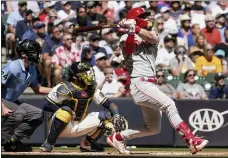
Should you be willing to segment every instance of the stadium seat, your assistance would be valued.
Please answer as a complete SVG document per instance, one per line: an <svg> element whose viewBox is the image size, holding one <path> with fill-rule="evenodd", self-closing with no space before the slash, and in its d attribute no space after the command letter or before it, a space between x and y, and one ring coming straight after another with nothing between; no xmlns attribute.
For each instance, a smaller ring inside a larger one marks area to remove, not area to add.
<svg viewBox="0 0 228 158"><path fill-rule="evenodd" d="M168 77L167 75L166 82L170 84L175 88L178 88L176 87L180 84L179 83L183 82L181 81L179 76L177 77L175 77L171 75L169 75Z"/></svg>
<svg viewBox="0 0 228 158"><path fill-rule="evenodd" d="M214 84L215 82L214 78L215 74L214 73L210 73L204 78L206 78L206 82L207 81L210 83Z"/></svg>
<svg viewBox="0 0 228 158"><path fill-rule="evenodd" d="M228 85L228 75L224 80L224 84L227 85Z"/></svg>
<svg viewBox="0 0 228 158"><path fill-rule="evenodd" d="M205 77L197 76L195 76L195 80L197 84L201 85L204 89L205 91L209 91L213 83L208 82Z"/></svg>

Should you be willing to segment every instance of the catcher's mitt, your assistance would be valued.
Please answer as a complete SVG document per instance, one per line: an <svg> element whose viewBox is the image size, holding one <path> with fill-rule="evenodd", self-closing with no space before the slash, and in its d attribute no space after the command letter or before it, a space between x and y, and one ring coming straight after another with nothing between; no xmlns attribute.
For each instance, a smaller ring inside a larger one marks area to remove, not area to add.
<svg viewBox="0 0 228 158"><path fill-rule="evenodd" d="M117 115L113 116L113 117L110 121L114 126L115 132L120 132L124 130L128 129L128 122L123 116L119 115Z"/></svg>

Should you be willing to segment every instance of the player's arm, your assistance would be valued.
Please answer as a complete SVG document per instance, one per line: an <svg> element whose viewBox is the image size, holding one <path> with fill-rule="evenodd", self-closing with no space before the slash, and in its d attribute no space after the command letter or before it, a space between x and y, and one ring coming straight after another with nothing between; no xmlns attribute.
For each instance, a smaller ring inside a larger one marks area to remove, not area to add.
<svg viewBox="0 0 228 158"><path fill-rule="evenodd" d="M146 41L152 44L157 44L159 39L158 36L158 34L154 31L149 31L145 29L141 28L140 27L135 25L136 24L135 20L131 19L125 20L127 19L123 19L123 20L119 22L119 26L128 29L128 36L125 41L123 49L125 53L129 54L133 53L133 52L135 45L135 34L137 34L141 39Z"/></svg>
<svg viewBox="0 0 228 158"><path fill-rule="evenodd" d="M51 88L40 86L39 84L36 86L31 86L31 87L35 94L48 94L51 90Z"/></svg>
<svg viewBox="0 0 228 158"><path fill-rule="evenodd" d="M149 31L145 29L141 28L140 29L139 34L138 32L139 37L148 42L152 44L157 44L159 40L157 32L153 31ZM138 27L137 25L136 27Z"/></svg>
<svg viewBox="0 0 228 158"><path fill-rule="evenodd" d="M68 100L71 96L71 95L69 91L64 85L60 84L59 84L52 88L52 90L50 92L46 97L43 102L42 107L42 108L44 111L53 112L57 111L59 109L60 105L63 106L62 103L63 101Z"/></svg>
<svg viewBox="0 0 228 158"><path fill-rule="evenodd" d="M102 106L107 109L108 109L112 116L119 114L119 109L117 105L113 103L106 97L104 95L100 90L101 89L97 89L94 95L93 99L94 103L100 106Z"/></svg>

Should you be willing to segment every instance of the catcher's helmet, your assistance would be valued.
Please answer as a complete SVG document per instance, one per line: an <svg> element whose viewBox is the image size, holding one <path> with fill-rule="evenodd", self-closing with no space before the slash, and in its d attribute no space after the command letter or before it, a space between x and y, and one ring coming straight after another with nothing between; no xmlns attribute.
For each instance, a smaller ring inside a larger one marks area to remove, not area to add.
<svg viewBox="0 0 228 158"><path fill-rule="evenodd" d="M25 54L28 58L29 61L36 63L38 63L39 59L39 56L41 52L41 47L39 43L35 41L29 40L24 40L18 44L16 50L16 51L21 58L22 53L23 54Z"/></svg>
<svg viewBox="0 0 228 158"><path fill-rule="evenodd" d="M134 19L136 21L136 25L142 28L146 28L148 24L148 22L142 19L146 19L145 18L151 15L151 13L150 12L146 12L143 8L139 7L136 8L132 8L134 9L129 10L126 16L126 19Z"/></svg>
<svg viewBox="0 0 228 158"><path fill-rule="evenodd" d="M71 81L73 80L73 77L77 77L87 85L91 85L95 83L95 79L94 72L92 68L92 65L90 63L86 62L74 62L70 67L68 73L68 80Z"/></svg>

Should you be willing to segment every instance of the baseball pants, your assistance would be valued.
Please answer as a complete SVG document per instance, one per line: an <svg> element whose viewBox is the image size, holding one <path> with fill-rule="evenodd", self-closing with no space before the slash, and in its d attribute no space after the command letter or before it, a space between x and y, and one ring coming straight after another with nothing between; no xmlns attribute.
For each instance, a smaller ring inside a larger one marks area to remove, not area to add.
<svg viewBox="0 0 228 158"><path fill-rule="evenodd" d="M43 111L31 105L24 103L17 105L16 103L8 101L4 99L3 98L3 102L6 107L15 110L15 112L11 114L2 121L1 130L2 134L2 138L3 138L2 142L6 143L12 135L15 135L18 140L20 140L25 137L29 136L33 135L32 134L35 130L43 121Z"/></svg>
<svg viewBox="0 0 228 158"><path fill-rule="evenodd" d="M129 136L129 139L131 139L139 137L143 137L156 134L160 132L161 126L162 111L163 112L165 112L172 126L176 129L176 128L182 120L179 115L174 101L158 89L158 87L153 83L148 82L144 81L140 81L140 78L133 78L135 79L131 79L130 92L134 102L139 105L141 105L142 112L145 123L145 126L135 130L141 131L139 133L133 134Z"/></svg>
<svg viewBox="0 0 228 158"><path fill-rule="evenodd" d="M81 136L91 132L95 129L100 125L101 121L99 118L99 112L91 112L93 113L89 113L85 118L85 119L80 122L71 120L66 127L61 133L59 137L73 138ZM54 119L55 115L53 115L52 120ZM51 125L50 123L49 125Z"/></svg>

